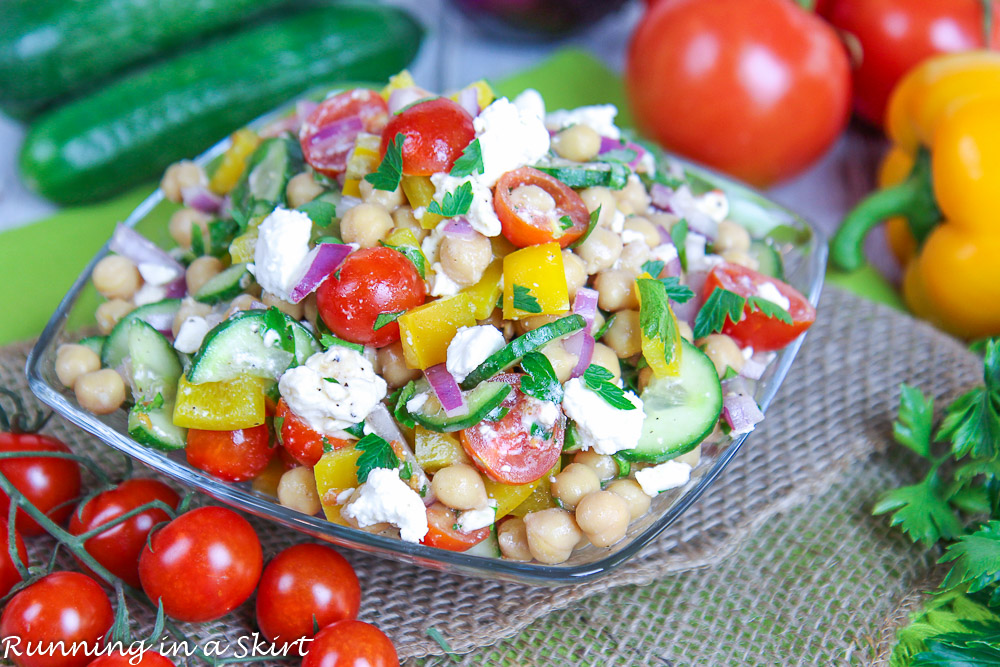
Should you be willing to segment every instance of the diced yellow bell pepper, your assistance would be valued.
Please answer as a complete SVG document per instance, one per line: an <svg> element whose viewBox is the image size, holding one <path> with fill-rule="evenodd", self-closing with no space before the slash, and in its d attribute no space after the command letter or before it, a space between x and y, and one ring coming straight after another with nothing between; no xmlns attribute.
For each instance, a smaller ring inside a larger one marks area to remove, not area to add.
<svg viewBox="0 0 1000 667"><path fill-rule="evenodd" d="M503 234L490 238L490 240L494 256L502 258L518 250Z"/></svg>
<svg viewBox="0 0 1000 667"><path fill-rule="evenodd" d="M503 275L503 265L501 260L496 259L485 270L479 282L461 291L468 295L474 311L475 320L483 320L489 317L494 310L503 291L500 282Z"/></svg>
<svg viewBox="0 0 1000 667"><path fill-rule="evenodd" d="M532 246L521 249L506 256L503 260L503 314L505 319L520 319L543 314L565 314L569 309L568 291L560 245L555 242L545 244ZM515 306L515 286L518 293L517 305L521 308Z"/></svg>
<svg viewBox="0 0 1000 667"><path fill-rule="evenodd" d="M411 368L422 370L439 363L446 361L447 347L460 327L476 325L475 311L468 294L461 292L453 296L430 302L406 312L398 318L402 346L406 363Z"/></svg>
<svg viewBox="0 0 1000 667"><path fill-rule="evenodd" d="M467 85L463 90L470 89L475 89L477 96L477 102L480 108L483 109L494 101L495 97L495 93L489 84L484 80L479 80ZM452 95L450 99L456 102L458 102L461 91Z"/></svg>
<svg viewBox="0 0 1000 667"><path fill-rule="evenodd" d="M346 166L345 175L346 180L344 194L350 196L359 196L361 190L356 190L359 194L352 194L348 192L347 182L356 181L355 188L359 186L360 180L366 175L376 171L381 160L380 150L381 142L380 134L360 133L355 141L355 147L351 153Z"/></svg>
<svg viewBox="0 0 1000 667"><path fill-rule="evenodd" d="M348 196L360 198L361 197L360 184L360 179L345 179L342 193L344 196Z"/></svg>
<svg viewBox="0 0 1000 667"><path fill-rule="evenodd" d="M357 477L357 460L361 452L353 447L345 447L324 453L314 468L317 490L324 513L328 521L344 525L348 523L341 517L340 512L342 506L337 504L337 496L346 489L355 488L359 485Z"/></svg>
<svg viewBox="0 0 1000 667"><path fill-rule="evenodd" d="M539 485L540 481L519 485L503 484L484 478L488 498L497 501L496 518L499 519L509 514L531 496L535 488Z"/></svg>
<svg viewBox="0 0 1000 667"><path fill-rule="evenodd" d="M259 426L265 422L265 386L269 381L244 374L230 381L195 384L190 383L183 374L179 381L173 420L174 424L181 427L208 430L234 430Z"/></svg>
<svg viewBox="0 0 1000 667"><path fill-rule="evenodd" d="M669 338L665 341L658 337L651 339L641 332L641 346L643 357L656 378L673 377L679 375L682 350L681 337L676 316L668 303L667 308L672 322ZM645 272L636 279L651 279L650 275ZM640 314L641 312L641 291L636 288L636 294L640 302Z"/></svg>
<svg viewBox="0 0 1000 667"><path fill-rule="evenodd" d="M415 87L416 83L411 74L408 70L405 69L390 77L387 84L382 90L380 94L387 102L393 90Z"/></svg>
<svg viewBox="0 0 1000 667"><path fill-rule="evenodd" d="M250 129L245 128L235 131L231 136L231 145L224 153L209 182L209 188L217 194L224 195L230 192L236 185L243 173L248 158L254 151L261 141L260 137Z"/></svg>
<svg viewBox="0 0 1000 667"><path fill-rule="evenodd" d="M509 512L511 515L522 517L529 513L551 508L557 506L551 494L551 477L557 474L561 469L561 459L551 470L539 480L534 483L534 487L530 495L520 504Z"/></svg>
<svg viewBox="0 0 1000 667"><path fill-rule="evenodd" d="M413 176L403 175L401 181L402 187L408 201L412 208L426 208L433 199L435 188L429 177L425 176ZM420 219L421 227L425 229L434 229L443 218L433 213L424 212Z"/></svg>
<svg viewBox="0 0 1000 667"><path fill-rule="evenodd" d="M414 454L421 468L428 473L435 473L441 469L457 463L470 463L471 461L465 451L456 435L449 433L440 433L427 430L417 424L415 431L415 437Z"/></svg>

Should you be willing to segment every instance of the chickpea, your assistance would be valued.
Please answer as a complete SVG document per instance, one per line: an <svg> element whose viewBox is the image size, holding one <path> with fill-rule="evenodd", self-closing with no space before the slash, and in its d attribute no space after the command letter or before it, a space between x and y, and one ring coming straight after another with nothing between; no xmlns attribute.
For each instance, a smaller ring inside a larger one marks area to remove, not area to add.
<svg viewBox="0 0 1000 667"><path fill-rule="evenodd" d="M569 559L582 534L573 517L569 512L558 508L551 508L542 511L530 513L524 517L528 547L531 554L538 561L547 564L557 564Z"/></svg>
<svg viewBox="0 0 1000 667"><path fill-rule="evenodd" d="M640 393L643 392L648 385L653 376L652 370L648 365L639 371L637 383L638 387Z"/></svg>
<svg viewBox="0 0 1000 667"><path fill-rule="evenodd" d="M689 342L693 342L693 331L691 327L687 322L678 320L678 330L680 334L683 338Z"/></svg>
<svg viewBox="0 0 1000 667"><path fill-rule="evenodd" d="M659 246L662 242L658 229L650 220L645 217L639 216L631 216L626 219L623 230L627 232L632 232L635 234L641 234L646 244L650 249Z"/></svg>
<svg viewBox="0 0 1000 667"><path fill-rule="evenodd" d="M279 504L307 515L315 515L320 511L321 505L312 468L299 466L286 471L281 477L277 489L277 496Z"/></svg>
<svg viewBox="0 0 1000 667"><path fill-rule="evenodd" d="M574 299L578 290L586 284L587 277L586 264L581 258L570 250L567 249L562 251L565 278L566 278L567 289L570 300Z"/></svg>
<svg viewBox="0 0 1000 667"><path fill-rule="evenodd" d="M623 310L616 313L615 319L608 329L603 338L605 342L616 354L620 358L627 358L641 352L641 341L639 323L639 312L635 310Z"/></svg>
<svg viewBox="0 0 1000 667"><path fill-rule="evenodd" d="M624 245L622 253L617 264L617 268L629 271L636 276L640 274L643 270L643 265L650 259L650 249L643 241L634 241Z"/></svg>
<svg viewBox="0 0 1000 667"><path fill-rule="evenodd" d="M241 294L234 298L231 302L229 307L224 316L224 318L228 318L238 312L257 309L264 304L258 304L255 298L248 294Z"/></svg>
<svg viewBox="0 0 1000 667"><path fill-rule="evenodd" d="M510 205L516 210L524 210L524 209L546 213L553 211L556 205L554 198L544 189L535 185L520 185L510 192L509 199Z"/></svg>
<svg viewBox="0 0 1000 667"><path fill-rule="evenodd" d="M409 229L420 243L429 234L429 230L424 229L414 215L411 207L407 206L401 206L392 213L395 229Z"/></svg>
<svg viewBox="0 0 1000 667"><path fill-rule="evenodd" d="M509 517L500 524L497 529L497 538L502 555L509 560L526 562L532 560L532 555L528 545L527 531L525 521L519 517Z"/></svg>
<svg viewBox="0 0 1000 667"><path fill-rule="evenodd" d="M432 477L432 490L440 502L453 509L460 510L469 510L485 507L488 501L485 485L477 470L473 466L463 463L459 463L441 469Z"/></svg>
<svg viewBox="0 0 1000 667"><path fill-rule="evenodd" d="M131 299L137 290L141 287L143 280L135 263L126 257L119 255L108 255L100 260L95 266L92 275L92 282L99 293L107 299Z"/></svg>
<svg viewBox="0 0 1000 667"><path fill-rule="evenodd" d="M588 162L600 153L601 137L594 129L584 124L577 124L558 132L552 139L552 148L560 157L578 162Z"/></svg>
<svg viewBox="0 0 1000 667"><path fill-rule="evenodd" d="M195 316L204 317L212 312L212 308L207 304L196 301L190 297L186 297L182 301L172 323L171 329L175 338L184 322L189 318Z"/></svg>
<svg viewBox="0 0 1000 667"><path fill-rule="evenodd" d="M58 347L55 365L55 373L62 384L71 389L80 376L100 369L101 365L100 358L93 350L86 346L77 344L65 344Z"/></svg>
<svg viewBox="0 0 1000 667"><path fill-rule="evenodd" d="M714 364L720 378L725 375L727 368L731 368L739 374L746 362L741 349L731 337L723 334L712 334L699 341L699 346Z"/></svg>
<svg viewBox="0 0 1000 667"><path fill-rule="evenodd" d="M648 213L645 217L655 226L663 229L669 232L673 227L681 218L676 215L668 213Z"/></svg>
<svg viewBox="0 0 1000 667"><path fill-rule="evenodd" d="M394 526L387 522L381 522L362 527L358 523L357 519L345 510L356 502L360 497L360 486L354 490L341 510L341 517L351 526L370 533L377 534L382 534L399 536L398 531L394 531Z"/></svg>
<svg viewBox="0 0 1000 667"><path fill-rule="evenodd" d="M77 400L81 407L95 414L110 414L119 408L125 400L126 390L124 381L117 371L107 368L86 373L78 377L74 385L74 389Z"/></svg>
<svg viewBox="0 0 1000 667"><path fill-rule="evenodd" d="M594 470L601 482L607 481L617 476L618 472L618 465L611 456L600 454L592 450L576 452L573 461L588 466Z"/></svg>
<svg viewBox="0 0 1000 667"><path fill-rule="evenodd" d="M188 293L194 295L212 278L219 274L224 268L222 262L218 258L211 256L203 256L197 258L191 262L187 269L185 277Z"/></svg>
<svg viewBox="0 0 1000 667"><path fill-rule="evenodd" d="M192 244L193 229L196 225L200 228L202 240L207 243L209 236L208 223L212 219L210 215L192 208L182 208L173 213L168 224L169 235L181 247L189 250Z"/></svg>
<svg viewBox="0 0 1000 667"><path fill-rule="evenodd" d="M599 227L611 228L617 213L617 202L611 190L605 187L591 187L582 191L580 195L591 214L599 208L601 212L597 223Z"/></svg>
<svg viewBox="0 0 1000 667"><path fill-rule="evenodd" d="M169 165L160 183L160 188L167 199L178 204L182 201L182 190L187 187L204 186L209 182L203 169L193 162L185 160Z"/></svg>
<svg viewBox="0 0 1000 667"><path fill-rule="evenodd" d="M634 213L644 213L649 207L651 200L650 196L642 182L638 176L633 174L629 178L624 188L613 193L618 203L619 208L623 210L627 208Z"/></svg>
<svg viewBox="0 0 1000 667"><path fill-rule="evenodd" d="M621 497L626 503L631 520L637 519L644 515L648 510L651 504L651 497L645 494L639 484L632 478L616 480L610 483L606 490Z"/></svg>
<svg viewBox="0 0 1000 667"><path fill-rule="evenodd" d="M107 335L122 318L134 309L134 305L127 301L120 299L113 299L100 304L95 311L95 317L99 331L103 334Z"/></svg>
<svg viewBox="0 0 1000 667"><path fill-rule="evenodd" d="M561 501L564 507L568 509L574 509L581 498L594 491L600 490L600 480L593 468L579 463L572 463L554 476L554 481L551 482L551 492L553 497Z"/></svg>
<svg viewBox="0 0 1000 667"><path fill-rule="evenodd" d="M544 325L556 321L565 315L537 315L515 321L515 330L520 335L536 329Z"/></svg>
<svg viewBox="0 0 1000 667"><path fill-rule="evenodd" d="M724 220L718 224L717 235L713 245L717 253L722 254L727 251L736 251L745 253L750 249L751 239L748 231L742 226L730 220Z"/></svg>
<svg viewBox="0 0 1000 667"><path fill-rule="evenodd" d="M544 346L541 351L551 363L554 371L560 383L568 381L573 370L579 360L578 356L567 351L560 340L556 340L549 343Z"/></svg>
<svg viewBox="0 0 1000 667"><path fill-rule="evenodd" d="M316 182L312 173L308 171L304 171L292 177L287 183L285 192L288 205L291 208L297 208L319 196L324 191L323 187Z"/></svg>
<svg viewBox="0 0 1000 667"><path fill-rule="evenodd" d="M461 236L449 234L445 235L441 242L439 249L439 260L442 268L446 275L457 283L464 285L471 285L482 278L483 273L493 258L492 247L488 238L478 233L474 233L468 236Z"/></svg>
<svg viewBox="0 0 1000 667"><path fill-rule="evenodd" d="M637 275L630 271L621 269L610 269L597 274L594 281L594 288L598 290L598 304L601 309L614 312L626 309L639 309L639 304L635 279Z"/></svg>
<svg viewBox="0 0 1000 667"><path fill-rule="evenodd" d="M381 367L381 374L390 388L396 388L404 385L408 382L421 377L421 372L410 368L406 365L402 348L401 342L397 341L389 345L378 349L377 354Z"/></svg>
<svg viewBox="0 0 1000 667"><path fill-rule="evenodd" d="M611 372L613 376L611 381L617 383L621 378L621 367L619 357L612 348L602 343L596 343L594 349L591 361L591 364L599 366Z"/></svg>
<svg viewBox="0 0 1000 667"><path fill-rule="evenodd" d="M288 315L294 320L299 321L303 319L305 310L305 306L302 302L296 303L292 303L284 300L268 292L262 292L261 300L265 305L274 307Z"/></svg>
<svg viewBox="0 0 1000 667"><path fill-rule="evenodd" d="M393 220L389 213L383 206L369 203L363 203L348 210L344 215L341 221L341 236L346 243L358 243L363 249L377 246L379 241L385 238L393 226Z"/></svg>
<svg viewBox="0 0 1000 667"><path fill-rule="evenodd" d="M727 262L740 265L755 270L759 269L759 262L754 258L745 252L734 250L728 250L719 254L727 261Z"/></svg>
<svg viewBox="0 0 1000 667"><path fill-rule="evenodd" d="M406 203L406 199L401 186L397 186L395 190L391 191L382 190L374 188L374 185L363 179L362 179L359 185L362 200L367 203L379 205L383 207L391 213Z"/></svg>
<svg viewBox="0 0 1000 667"><path fill-rule="evenodd" d="M597 491L584 497L580 502L576 510L575 516L577 523L593 545L600 547L608 547L618 542L625 537L630 519L630 514L627 502L620 495L607 491Z"/></svg>
<svg viewBox="0 0 1000 667"><path fill-rule="evenodd" d="M675 460L682 463L686 463L693 468L697 466L701 458L701 445L699 444L694 449L679 456L674 459Z"/></svg>
<svg viewBox="0 0 1000 667"><path fill-rule="evenodd" d="M591 234L582 245L575 250L576 254L584 261L587 275L591 275L612 267L622 254L623 247L620 235L606 228L598 227Z"/></svg>

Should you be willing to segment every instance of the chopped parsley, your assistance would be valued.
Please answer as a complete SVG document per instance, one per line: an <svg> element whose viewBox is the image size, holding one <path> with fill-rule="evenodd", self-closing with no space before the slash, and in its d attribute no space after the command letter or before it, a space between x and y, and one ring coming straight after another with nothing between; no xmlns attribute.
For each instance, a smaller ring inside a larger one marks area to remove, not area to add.
<svg viewBox="0 0 1000 667"><path fill-rule="evenodd" d="M406 312L406 309L400 311L379 313L373 325L372 330L376 331L396 321L400 316Z"/></svg>
<svg viewBox="0 0 1000 667"><path fill-rule="evenodd" d="M410 245L403 244L395 245L390 244L380 241L380 245L395 250L403 255L414 264L421 279L426 278L426 269L427 261L422 251L417 247Z"/></svg>
<svg viewBox="0 0 1000 667"><path fill-rule="evenodd" d="M530 288L517 284L512 284L513 296L513 304L514 308L528 313L537 314L541 313L542 309L538 302L537 298L531 294Z"/></svg>
<svg viewBox="0 0 1000 667"><path fill-rule="evenodd" d="M642 270L647 273L653 278L658 278L666 266L665 262L661 260L649 260L642 264Z"/></svg>
<svg viewBox="0 0 1000 667"><path fill-rule="evenodd" d="M688 224L686 219L681 219L673 225L670 231L671 239L677 251L681 266L684 271L687 271L686 241L688 233Z"/></svg>
<svg viewBox="0 0 1000 667"><path fill-rule="evenodd" d="M472 141L463 151L462 155L456 160L450 172L451 177L462 178L475 174L480 174L484 173L485 169L482 157L481 146L478 138Z"/></svg>
<svg viewBox="0 0 1000 667"><path fill-rule="evenodd" d="M353 446L361 452L356 462L357 468L357 478L359 483L366 482L371 471L377 468L395 469L399 467L400 461L390 443L376 434L367 434Z"/></svg>
<svg viewBox="0 0 1000 667"><path fill-rule="evenodd" d="M692 289L685 285L681 285L679 277L665 277L657 280L665 287L668 298L678 303L685 303L695 296Z"/></svg>
<svg viewBox="0 0 1000 667"><path fill-rule="evenodd" d="M533 351L525 354L520 364L525 373L520 380L520 388L523 393L542 401L550 401L558 404L562 401L563 391L551 363L545 355L539 352Z"/></svg>
<svg viewBox="0 0 1000 667"><path fill-rule="evenodd" d="M446 218L458 216L468 213L473 199L472 184L468 181L463 183L453 192L446 192L443 197L441 204L436 201L431 201L427 209L428 212Z"/></svg>
<svg viewBox="0 0 1000 667"><path fill-rule="evenodd" d="M553 432L547 429L537 422L533 422L529 428L529 434L534 437L538 437L546 441L550 440Z"/></svg>
<svg viewBox="0 0 1000 667"><path fill-rule="evenodd" d="M340 384L339 380L333 377L325 377L324 380L325 381L329 383L338 384Z"/></svg>
<svg viewBox="0 0 1000 667"><path fill-rule="evenodd" d="M720 287L716 287L702 306L697 315L693 332L695 338L701 338L714 333L722 331L727 319L735 323L740 321L744 308L749 307L751 312L759 311L768 317L777 319L787 324L792 324L792 319L789 313L779 305L760 297L753 296L748 299L738 294Z"/></svg>
<svg viewBox="0 0 1000 667"><path fill-rule="evenodd" d="M133 408L134 412L147 413L154 411L163 407L164 403L164 396L159 392L150 400L136 403Z"/></svg>
<svg viewBox="0 0 1000 667"><path fill-rule="evenodd" d="M326 351L335 346L345 347L356 351L360 353L364 352L364 346L360 344L350 342L339 338L330 333L323 333L320 338L320 343Z"/></svg>
<svg viewBox="0 0 1000 667"><path fill-rule="evenodd" d="M562 215L558 221L560 226L563 231L567 231L572 228L574 223L572 219L569 215Z"/></svg>
<svg viewBox="0 0 1000 667"><path fill-rule="evenodd" d="M637 408L625 395L623 389L612 383L613 374L603 367L591 364L584 373L583 377L586 387L597 394L611 406L620 410L632 410Z"/></svg>
<svg viewBox="0 0 1000 667"><path fill-rule="evenodd" d="M662 343L664 360L668 365L675 361L677 347L680 337L677 321L670 307L667 287L661 281L650 278L640 278L636 282L641 304L640 308L639 325L642 334L644 354L648 354L647 341L658 341Z"/></svg>
<svg viewBox="0 0 1000 667"><path fill-rule="evenodd" d="M602 206L599 206L595 211L591 212L587 229L582 236L568 246L570 249L578 247L584 243L596 227L601 213Z"/></svg>
<svg viewBox="0 0 1000 667"><path fill-rule="evenodd" d="M269 332L274 332L278 337L279 347L283 350L293 354L291 362L292 366L296 365L296 359L294 355L295 349L294 332L292 328L292 320L286 315L278 309L272 306L264 313L261 334L266 341Z"/></svg>
<svg viewBox="0 0 1000 667"><path fill-rule="evenodd" d="M402 174L402 148L406 138L405 134L397 133L395 137L391 140L381 163L376 171L365 176L365 180L370 183L376 189L386 191L395 191L399 186Z"/></svg>

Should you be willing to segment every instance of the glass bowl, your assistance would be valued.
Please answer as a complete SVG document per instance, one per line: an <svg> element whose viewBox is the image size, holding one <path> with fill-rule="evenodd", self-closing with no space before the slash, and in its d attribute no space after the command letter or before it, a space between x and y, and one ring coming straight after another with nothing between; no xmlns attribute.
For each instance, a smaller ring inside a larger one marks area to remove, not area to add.
<svg viewBox="0 0 1000 667"><path fill-rule="evenodd" d="M58 345L79 339L69 333L94 322L93 315L98 299L89 280L95 264L109 252L106 243L82 272L55 311L27 359L26 372L32 392L64 418L100 438L105 443L189 487L196 489L226 504L335 545L443 571L537 585L569 584L595 579L626 562L679 518L708 488L742 447L748 434L732 439L727 436L703 446L703 455L686 486L657 495L646 515L630 525L625 539L609 549L590 546L576 551L567 562L557 565L516 562L442 550L369 533L328 522L320 516L308 516L281 506L274 498L253 490L249 483L228 483L188 465L183 451L169 454L145 447L128 436L124 409L108 416L96 416L78 407L73 392L60 385L53 368ZM821 234L800 217L749 188L710 170L670 157L686 171L695 188L720 188L730 196L732 218L747 226L755 238L769 233L784 257L787 282L802 292L815 307L818 301L825 271L826 244ZM125 222L165 248L172 246L165 223L176 208L158 189L138 206ZM765 412L781 385L803 341L801 337L779 352L757 384L754 397ZM257 130L293 111L294 101L250 124ZM217 159L230 144L227 138L195 159L204 166Z"/></svg>

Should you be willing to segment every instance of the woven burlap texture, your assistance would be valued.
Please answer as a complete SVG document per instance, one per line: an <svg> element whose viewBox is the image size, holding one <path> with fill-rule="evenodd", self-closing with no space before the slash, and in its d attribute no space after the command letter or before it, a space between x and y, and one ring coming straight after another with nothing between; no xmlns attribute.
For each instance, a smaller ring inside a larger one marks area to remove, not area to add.
<svg viewBox="0 0 1000 667"><path fill-rule="evenodd" d="M876 656L880 628L905 596L927 576L934 558L867 515L878 491L908 480L910 473L885 455L901 382L913 383L938 398L950 397L977 381L980 364L960 343L900 313L835 289L825 290L819 316L765 421L715 484L673 527L626 565L596 582L551 589L452 576L357 553L347 553L364 587L361 618L375 623L394 640L402 660L430 664L565 665L650 664L734 665L853 664ZM122 467L120 454L57 418L47 430L114 472ZM191 638L236 638L253 632L252 603L219 621L185 628ZM26 345L8 347L0 358L0 383L27 392L22 374ZM252 519L268 556L304 537L258 519ZM493 645L465 656L448 656L426 633L436 627L456 654ZM30 549L39 557L52 547L41 540Z"/></svg>

